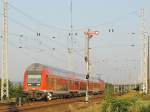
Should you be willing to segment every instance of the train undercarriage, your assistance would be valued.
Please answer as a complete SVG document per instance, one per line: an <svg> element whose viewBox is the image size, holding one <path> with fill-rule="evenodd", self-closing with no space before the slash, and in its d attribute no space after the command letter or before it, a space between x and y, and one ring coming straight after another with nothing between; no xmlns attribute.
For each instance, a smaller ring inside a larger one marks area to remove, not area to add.
<svg viewBox="0 0 150 112"><path fill-rule="evenodd" d="M85 96L85 92L87 91L68 91L56 92L52 92L38 91L31 91L29 92L25 92L24 91L23 96L27 98L26 99L33 101L45 100L46 101L54 99L58 99L58 98L62 99L63 98L67 98L78 97ZM96 95L104 93L101 91L89 91L89 95Z"/></svg>

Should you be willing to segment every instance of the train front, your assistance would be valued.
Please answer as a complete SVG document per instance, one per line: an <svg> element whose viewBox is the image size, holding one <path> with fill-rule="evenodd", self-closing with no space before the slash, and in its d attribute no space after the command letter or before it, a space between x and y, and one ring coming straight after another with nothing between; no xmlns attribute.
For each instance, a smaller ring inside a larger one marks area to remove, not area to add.
<svg viewBox="0 0 150 112"><path fill-rule="evenodd" d="M47 71L44 71L43 66L40 64L37 63L30 65L26 70L24 74L24 78L23 87L24 94L25 94L31 99L39 99L43 98L46 93L46 74L45 72Z"/></svg>

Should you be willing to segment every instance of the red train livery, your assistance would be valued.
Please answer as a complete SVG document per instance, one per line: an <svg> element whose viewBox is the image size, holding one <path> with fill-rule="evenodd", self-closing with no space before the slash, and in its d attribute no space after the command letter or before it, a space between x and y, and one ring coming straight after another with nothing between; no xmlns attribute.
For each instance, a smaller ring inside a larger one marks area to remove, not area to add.
<svg viewBox="0 0 150 112"><path fill-rule="evenodd" d="M27 95L30 99L38 99L47 98L45 99L50 100L53 98L57 97L61 97L80 96L85 94L86 88L86 80L84 79L82 74L76 74L76 73L65 70L43 65L38 63L34 63L27 68L24 74L23 90ZM98 94L96 93L101 93L104 91L105 85L103 81L101 80L90 80L88 84L89 89L89 93Z"/></svg>

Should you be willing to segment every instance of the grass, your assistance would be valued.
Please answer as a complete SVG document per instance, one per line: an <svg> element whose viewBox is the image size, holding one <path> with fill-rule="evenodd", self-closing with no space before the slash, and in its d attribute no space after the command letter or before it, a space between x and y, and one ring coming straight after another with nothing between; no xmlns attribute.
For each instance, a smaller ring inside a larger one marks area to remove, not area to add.
<svg viewBox="0 0 150 112"><path fill-rule="evenodd" d="M95 105L92 105L87 108L76 111L72 111L75 112L100 112L101 106L97 104L93 104Z"/></svg>
<svg viewBox="0 0 150 112"><path fill-rule="evenodd" d="M137 93L135 92L131 92L133 93L129 93L115 98L110 96L107 96L104 101L102 105L102 110L98 112L150 112L150 96L148 95L149 96L145 96L142 94Z"/></svg>
<svg viewBox="0 0 150 112"><path fill-rule="evenodd" d="M130 93L128 93L121 96L116 97L112 97L108 95L102 102L101 104L88 104L90 105L86 108L77 109L74 105L71 105L69 106L70 112L150 112L150 96L145 96L145 95L134 92ZM80 105L81 107L81 104Z"/></svg>
<svg viewBox="0 0 150 112"><path fill-rule="evenodd" d="M147 106L143 106L141 110L141 112L150 112L150 104Z"/></svg>

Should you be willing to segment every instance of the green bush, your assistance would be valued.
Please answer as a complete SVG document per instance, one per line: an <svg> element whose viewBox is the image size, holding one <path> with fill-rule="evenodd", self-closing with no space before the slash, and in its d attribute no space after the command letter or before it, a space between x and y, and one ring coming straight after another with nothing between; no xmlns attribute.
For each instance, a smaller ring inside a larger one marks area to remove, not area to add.
<svg viewBox="0 0 150 112"><path fill-rule="evenodd" d="M138 98L134 97L129 99L125 99L113 98L109 96L107 97L106 98L103 104L102 105L102 112L140 112L141 108L139 107L141 107L138 103Z"/></svg>
<svg viewBox="0 0 150 112"><path fill-rule="evenodd" d="M150 112L150 105L146 106L143 106L140 112Z"/></svg>
<svg viewBox="0 0 150 112"><path fill-rule="evenodd" d="M130 105L131 107L132 103L130 101L121 99L115 99L117 100L112 100L112 112L127 112L129 107Z"/></svg>
<svg viewBox="0 0 150 112"><path fill-rule="evenodd" d="M21 83L15 83L11 81L9 81L9 98L14 98L18 96L21 97L22 95L22 91L23 87L22 87ZM0 80L0 88L1 86L1 78ZM1 93L0 91L0 95L1 97ZM0 90L1 92L1 87Z"/></svg>
<svg viewBox="0 0 150 112"><path fill-rule="evenodd" d="M114 86L112 84L108 83L106 83L105 86L105 94L107 95L115 93L114 92Z"/></svg>

